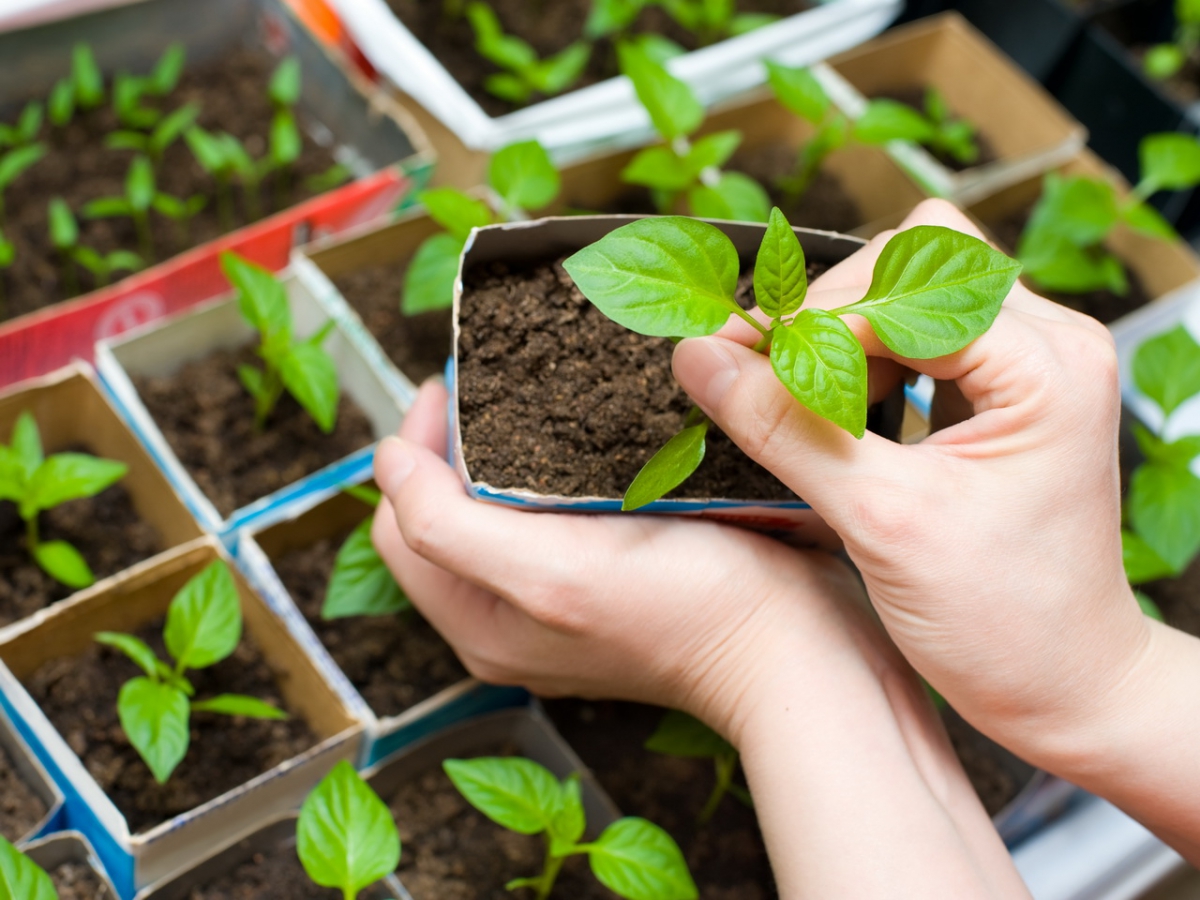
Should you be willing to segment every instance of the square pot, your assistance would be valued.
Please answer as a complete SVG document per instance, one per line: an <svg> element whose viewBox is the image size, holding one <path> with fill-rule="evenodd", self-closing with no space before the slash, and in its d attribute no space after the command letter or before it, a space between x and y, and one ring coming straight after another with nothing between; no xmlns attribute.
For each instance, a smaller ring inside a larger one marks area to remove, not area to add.
<svg viewBox="0 0 1200 900"><path fill-rule="evenodd" d="M220 513L179 460L139 396L131 376L167 376L187 362L204 358L216 350L239 346L251 340L254 333L241 317L234 299L222 299L97 346L97 366L108 390L114 395L119 410L205 529L230 538L236 528L285 519L291 504L311 493L331 493L344 483L360 479L372 468L373 445L367 446L225 516ZM396 432L410 398L395 394L355 346L340 322L322 345L338 366L339 388L366 413L376 440ZM313 334L329 320L329 314L294 276L286 273L282 280L287 290L296 337Z"/></svg>
<svg viewBox="0 0 1200 900"><path fill-rule="evenodd" d="M133 570L112 581L104 591L64 602L37 621L27 621L0 640L0 702L30 739L35 752L66 797L68 822L91 840L122 896L193 861L216 841L222 841L296 807L309 790L339 759L356 759L361 738L361 729L302 649L292 641L285 625L235 571L246 629L274 674L287 704L302 716L319 740L315 746L218 797L140 833L133 834L125 818L21 683L47 661L79 654L92 645L94 632L105 630L131 631L164 615L173 596L185 582L215 560L227 558L214 538L202 538L169 554L151 566Z"/></svg>
<svg viewBox="0 0 1200 900"><path fill-rule="evenodd" d="M83 835L74 831L63 831L27 844L21 849L29 858L48 873L52 873L61 866L68 865L82 866L91 870L103 890L107 891L109 895L102 900L120 900L120 896L91 845Z"/></svg>
<svg viewBox="0 0 1200 900"><path fill-rule="evenodd" d="M313 545L323 539L338 537L372 515L372 508L348 494L339 493L284 521L260 530L240 532L234 553L248 580L285 623L296 642L303 647L345 704L365 727L361 764L367 767L395 754L398 750L440 729L479 714L528 702L528 694L521 688L489 686L469 677L447 686L397 715L378 715L340 667L291 596L276 568L280 560L293 552L312 552Z"/></svg>
<svg viewBox="0 0 1200 900"><path fill-rule="evenodd" d="M64 797L39 761L30 746L7 715L0 708L0 750L7 756L11 766L10 773L19 780L44 806L46 812L20 834L4 835L13 843L22 846L44 835L60 829L63 825L64 811Z"/></svg>

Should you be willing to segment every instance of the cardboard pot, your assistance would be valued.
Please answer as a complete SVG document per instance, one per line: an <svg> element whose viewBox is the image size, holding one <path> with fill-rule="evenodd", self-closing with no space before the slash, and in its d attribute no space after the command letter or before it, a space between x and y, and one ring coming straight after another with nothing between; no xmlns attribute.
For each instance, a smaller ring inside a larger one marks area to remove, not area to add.
<svg viewBox="0 0 1200 900"><path fill-rule="evenodd" d="M27 742L17 730L15 725L4 712L0 709L0 747L9 759L14 773L44 804L46 811L42 818L24 833L5 835L13 844L23 845L61 827L64 808L64 797L39 761Z"/></svg>
<svg viewBox="0 0 1200 900"><path fill-rule="evenodd" d="M47 872L51 872L63 865L72 864L84 866L92 870L104 890L108 892L108 896L94 900L120 900L120 896L91 845L83 835L74 831L64 831L29 843L21 849L34 862Z"/></svg>

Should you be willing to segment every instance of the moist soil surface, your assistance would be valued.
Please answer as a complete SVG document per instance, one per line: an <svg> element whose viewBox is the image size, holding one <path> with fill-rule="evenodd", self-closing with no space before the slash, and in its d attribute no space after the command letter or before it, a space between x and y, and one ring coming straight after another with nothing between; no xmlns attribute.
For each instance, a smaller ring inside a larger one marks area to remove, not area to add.
<svg viewBox="0 0 1200 900"><path fill-rule="evenodd" d="M254 401L237 378L238 365L262 366L252 343L237 348L223 349L184 365L168 376L135 376L133 380L140 397L179 460L223 517L350 454L374 441L371 424L362 410L343 392L340 399L334 432L326 435L292 396L285 392L261 433L254 431Z"/></svg>
<svg viewBox="0 0 1200 900"><path fill-rule="evenodd" d="M621 497L643 464L682 427L690 402L671 374L672 341L635 334L605 317L578 289L558 261L510 268L498 263L467 272L460 313L458 389L464 452L472 479L495 487L569 496ZM768 472L747 458L727 437L710 428L706 456L698 472L669 496L780 500L795 499L795 495ZM752 272L745 272L738 283L738 301L745 309L753 306ZM828 267L809 261L809 280Z"/></svg>
<svg viewBox="0 0 1200 900"><path fill-rule="evenodd" d="M7 751L0 745L0 836L12 843L24 837L38 824L48 811L46 804L21 777Z"/></svg>
<svg viewBox="0 0 1200 900"><path fill-rule="evenodd" d="M340 890L317 886L309 879L296 853L294 838L289 838L265 851L254 852L247 860L226 874L190 891L185 900L339 900L343 896ZM392 895L380 884L360 892L359 900L385 900Z"/></svg>
<svg viewBox="0 0 1200 900"><path fill-rule="evenodd" d="M79 863L65 863L48 873L57 889L58 900L118 900L90 867Z"/></svg>
<svg viewBox="0 0 1200 900"><path fill-rule="evenodd" d="M140 251L132 221L126 218L86 220L80 215L84 204L97 198L122 195L133 151L106 148L104 138L119 127L108 101L90 112L79 112L64 129L44 122L38 137L48 149L46 156L26 171L5 191L5 236L16 245L16 263L0 276L8 303L0 306L0 320L32 311L99 286L86 270L79 269L77 290L70 290L48 235L47 206L51 197L62 197L79 218L79 243L106 254L118 249ZM202 105L198 123L208 131L226 131L239 138L255 158L264 156L273 112L265 90L277 61L266 52L240 48L214 60L187 69L174 93L165 99L147 98L142 103L169 112L191 101ZM189 232L181 235L175 223L157 213L150 214L157 260L164 259L228 231L218 214L215 183L196 161L182 139L167 149L158 172L158 190L182 199L198 194L209 198L205 208L192 220ZM304 131L305 123L299 120L304 148L285 180L269 175L261 184L261 214L269 214L314 196L305 186L306 178L325 171L335 163L330 150L315 143ZM257 219L240 188L234 188L234 228ZM70 60L63 58L63 75L69 72Z"/></svg>
<svg viewBox="0 0 1200 900"><path fill-rule="evenodd" d="M941 164L955 172L959 172L996 161L999 157L992 143L984 132L976 130L975 141L979 149L978 159L969 163L964 163L945 153L926 148ZM891 99L907 105L925 114L925 100L928 86L912 86L874 94L872 99ZM955 110L951 109L951 120L960 118Z"/></svg>
<svg viewBox="0 0 1200 900"><path fill-rule="evenodd" d="M521 107L489 94L483 86L487 78L502 70L476 53L474 31L465 16L446 16L444 7L452 4L428 0L386 0L400 20L432 53L468 93L492 116L500 116ZM489 4L497 15L505 33L521 38L532 45L542 59L564 49L581 38L584 24L593 5L593 0L490 0ZM689 51L701 46L696 37L681 27L661 9L654 7L642 10L627 34L655 33L671 39ZM608 39L596 41L590 61L582 76L569 90L575 90L619 75L614 42ZM814 5L802 0L736 0L737 13L764 13L786 16L800 12ZM535 96L532 103L546 98Z"/></svg>
<svg viewBox="0 0 1200 900"><path fill-rule="evenodd" d="M834 175L822 170L798 200L793 200L777 187L778 181L794 172L797 155L796 149L783 143L771 143L739 151L727 168L749 175L762 185L767 191L773 206L778 206L792 226L847 233L865 224L865 218L856 201L847 193L839 179Z"/></svg>
<svg viewBox="0 0 1200 900"><path fill-rule="evenodd" d="M139 517L125 488L119 482L93 497L70 501L38 515L42 540L66 540L82 553L97 579L113 575L165 549L156 528ZM56 581L33 562L27 550L24 521L19 517L15 504L0 501L0 626L10 624L73 594L74 590Z"/></svg>
<svg viewBox="0 0 1200 900"><path fill-rule="evenodd" d="M450 310L438 310L411 316L402 315L400 308L402 287L410 259L398 263L364 266L334 279L335 285L391 360L417 386L430 376L442 374L452 350L452 314Z"/></svg>
<svg viewBox="0 0 1200 900"><path fill-rule="evenodd" d="M308 622L335 661L377 715L381 717L397 715L446 688L467 678L467 673L449 646L429 624L413 610L390 616L358 617L326 621L320 615L329 579L339 549L347 536L348 531L334 539L324 539L308 547L289 552L274 563L277 573Z"/></svg>
<svg viewBox="0 0 1200 900"><path fill-rule="evenodd" d="M191 740L187 755L165 785L159 785L127 739L117 716L117 697L124 683L143 672L125 656L110 648L93 643L83 654L48 661L23 680L25 687L101 787L127 819L131 833L141 832L227 792L317 744L318 738L298 714L284 721L257 720L195 712L191 719ZM275 676L250 636L246 633L232 656L209 668L187 672L200 700L227 692L253 696L287 710ZM162 640L163 619L134 632L154 649L160 659L170 659Z"/></svg>

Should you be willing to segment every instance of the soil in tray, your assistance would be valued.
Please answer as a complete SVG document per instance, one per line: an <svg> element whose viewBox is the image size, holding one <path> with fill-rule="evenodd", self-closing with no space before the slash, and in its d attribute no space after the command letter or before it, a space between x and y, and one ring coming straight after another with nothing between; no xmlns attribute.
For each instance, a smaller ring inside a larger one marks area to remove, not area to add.
<svg viewBox="0 0 1200 900"><path fill-rule="evenodd" d="M334 279L335 285L391 360L417 386L428 377L442 374L452 350L452 316L449 310L428 312L414 316L405 316L400 312L401 294L409 259L396 263L364 266Z"/></svg>
<svg viewBox="0 0 1200 900"><path fill-rule="evenodd" d="M339 549L349 532L332 539L323 539L310 546L289 552L273 563L281 580L330 655L377 715L381 717L397 715L446 688L467 678L467 673L449 646L415 610L391 616L359 617L325 621L320 615L329 578Z"/></svg>
<svg viewBox="0 0 1200 900"><path fill-rule="evenodd" d="M42 819L48 810L42 799L22 778L5 749L0 745L0 835L9 841L14 842L26 836Z"/></svg>
<svg viewBox="0 0 1200 900"><path fill-rule="evenodd" d="M39 515L39 523L43 539L66 540L80 550L98 579L115 574L163 550L162 540L155 527L140 518L127 491L119 482L94 497L70 501ZM26 549L24 521L18 516L15 504L0 501L0 626L10 624L70 595L75 592L52 578L33 562Z"/></svg>
<svg viewBox="0 0 1200 900"><path fill-rule="evenodd" d="M128 821L131 833L141 832L227 792L312 747L319 741L303 718L294 714L286 721L252 720L199 712L191 717L191 741L188 753L166 785L158 785L121 728L117 712L117 695L126 681L143 673L129 659L113 650L93 644L81 655L48 661L22 682L69 746ZM251 637L246 633L232 656L209 668L188 673L199 699L230 692L251 695L287 710L275 677ZM164 659L168 659L162 639L162 619L134 632Z"/></svg>
<svg viewBox="0 0 1200 900"><path fill-rule="evenodd" d="M267 851L253 853L251 857L227 874L191 890L185 900L342 900L342 891L317 886L308 877L296 854L295 841L289 837ZM358 900L385 900L392 896L381 884L360 892ZM406 846L402 852L409 852Z"/></svg>
<svg viewBox="0 0 1200 900"><path fill-rule="evenodd" d="M49 873L58 893L58 900L118 900L103 883L99 877L89 866L79 863L64 863Z"/></svg>
<svg viewBox="0 0 1200 900"><path fill-rule="evenodd" d="M947 154L935 151L931 148L926 148L941 164L955 172L959 172L996 161L999 157L992 143L984 132L976 130L975 140L979 150L978 158L972 163L963 163ZM927 86L913 86L874 94L872 99L891 99L905 104L924 113ZM951 108L951 118L958 118L957 112ZM971 123L978 127L979 123Z"/></svg>
<svg viewBox="0 0 1200 900"><path fill-rule="evenodd" d="M520 107L489 94L484 87L485 79L501 70L474 51L474 31L465 17L446 16L443 3L433 0L387 0L388 4L405 26L422 42L468 93L492 116L501 116ZM584 25L594 0L490 0L489 4L496 13L505 31L530 43L542 58L560 51L581 38ZM698 39L658 8L647 8L641 12L628 33L653 33L663 35L689 50L699 49ZM596 42L589 64L572 91L619 75L613 41L604 39ZM736 0L738 13L764 13L786 16L800 12L814 5L804 0Z"/></svg>
<svg viewBox="0 0 1200 900"><path fill-rule="evenodd" d="M46 206L52 197L61 196L78 216L84 204L99 197L122 195L132 151L105 148L104 137L118 127L109 102L96 110L80 114L63 130L44 123L39 137L50 151L5 192L6 221L3 232L17 247L14 267L0 274L7 296L7 308L0 308L0 320L33 311L68 297L48 233ZM257 157L264 155L273 111L265 90L277 61L266 52L240 48L210 62L189 67L175 92L159 105L167 112L194 100L203 106L198 121L204 129L233 133ZM207 206L193 219L189 235L179 235L174 223L154 213L152 219L157 259L162 260L225 232L216 210L214 181L201 169L182 140L168 148L158 174L158 189L182 199L199 193L209 198ZM303 134L303 150L285 183L270 175L261 187L263 214L268 214L313 196L304 183L306 178L326 170L335 163L330 151ZM105 253L118 249L139 250L133 225L127 218L80 220L80 243ZM235 226L250 222L244 197L237 188ZM77 278L82 291L97 287L89 274L81 270ZM63 58L63 75L69 72L70 58Z"/></svg>
<svg viewBox="0 0 1200 900"><path fill-rule="evenodd" d="M357 405L343 392L339 403L336 426L332 434L323 434L311 417L286 391L261 434L254 431L254 401L237 378L237 366L245 364L262 367L252 343L237 348L219 350L201 359L186 363L170 376L133 378L138 394L178 458L222 516L228 516L240 508L306 476L374 442L371 423Z"/></svg>

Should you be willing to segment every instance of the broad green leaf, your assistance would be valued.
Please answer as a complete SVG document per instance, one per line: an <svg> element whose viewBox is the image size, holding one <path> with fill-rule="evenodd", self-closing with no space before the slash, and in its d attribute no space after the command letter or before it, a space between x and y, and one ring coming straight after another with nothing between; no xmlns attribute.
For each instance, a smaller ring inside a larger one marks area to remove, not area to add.
<svg viewBox="0 0 1200 900"><path fill-rule="evenodd" d="M684 482L697 470L705 455L708 421L685 428L671 438L641 469L625 493L622 504L622 511L636 510L660 499Z"/></svg>
<svg viewBox="0 0 1200 900"><path fill-rule="evenodd" d="M584 27L584 34L589 40L594 40L624 31L630 26L647 3L647 0L594 0Z"/></svg>
<svg viewBox="0 0 1200 900"><path fill-rule="evenodd" d="M410 606L408 599L393 577L371 541L371 520L367 519L356 527L339 550L327 589L321 615L326 620L357 616L377 616L394 614Z"/></svg>
<svg viewBox="0 0 1200 900"><path fill-rule="evenodd" d="M509 205L521 210L535 210L550 204L558 194L561 184L558 172L544 148L535 139L509 145L494 153L489 165L488 182L505 201Z"/></svg>
<svg viewBox="0 0 1200 900"><path fill-rule="evenodd" d="M548 829L561 801L561 784L548 769L525 758L484 757L471 760L446 759L442 766L453 783L468 802L491 819L506 828L524 834L538 834Z"/></svg>
<svg viewBox="0 0 1200 900"><path fill-rule="evenodd" d="M22 506L22 515L26 518L35 511L51 509L66 501L94 496L121 479L128 472L128 467L123 463L79 453L62 453L49 456L34 473L29 482L28 492Z"/></svg>
<svg viewBox="0 0 1200 900"><path fill-rule="evenodd" d="M1162 133L1150 135L1142 139L1139 148L1142 181L1139 187L1148 192L1159 190L1180 190L1192 187L1200 182L1200 140L1193 136L1181 133Z"/></svg>
<svg viewBox="0 0 1200 900"><path fill-rule="evenodd" d="M192 126L200 111L200 105L193 102L185 105L175 110L161 121L154 130L150 142L155 152L160 154L180 137L186 130Z"/></svg>
<svg viewBox="0 0 1200 900"><path fill-rule="evenodd" d="M769 195L753 178L740 172L724 172L713 186L701 185L689 192L689 202L693 215L704 218L712 218L746 222L764 222L768 220L771 207Z"/></svg>
<svg viewBox="0 0 1200 900"><path fill-rule="evenodd" d="M666 192L676 192L686 189L694 182L698 172L681 160L668 146L652 146L637 153L621 173L621 180L627 183L639 185Z"/></svg>
<svg viewBox="0 0 1200 900"><path fill-rule="evenodd" d="M81 212L83 216L88 219L127 216L132 214L133 210L128 200L123 197L105 197L89 201L83 205Z"/></svg>
<svg viewBox="0 0 1200 900"><path fill-rule="evenodd" d="M162 664L153 650L143 641L135 636L127 634L114 632L98 632L92 636L96 642L113 648L121 652L142 669L146 675L156 679L161 671Z"/></svg>
<svg viewBox="0 0 1200 900"><path fill-rule="evenodd" d="M1172 466L1187 467L1200 453L1200 435L1188 435L1169 442L1163 440L1135 422L1133 429L1139 448L1147 460Z"/></svg>
<svg viewBox="0 0 1200 900"><path fill-rule="evenodd" d="M1122 529L1121 535L1122 543L1123 563L1127 579L1132 586L1172 576L1176 574L1172 567L1163 560L1139 535L1128 529Z"/></svg>
<svg viewBox="0 0 1200 900"><path fill-rule="evenodd" d="M1179 24L1184 25L1195 25L1200 24L1200 0L1175 0L1174 8L1175 14Z"/></svg>
<svg viewBox="0 0 1200 900"><path fill-rule="evenodd" d="M1134 595L1142 612L1151 618L1161 622L1165 622L1165 618L1161 610L1155 602L1143 592L1135 590Z"/></svg>
<svg viewBox="0 0 1200 900"><path fill-rule="evenodd" d="M282 60L273 73L268 86L268 95L275 105L288 108L295 106L298 102L300 97L302 79L299 59L295 56L289 55Z"/></svg>
<svg viewBox="0 0 1200 900"><path fill-rule="evenodd" d="M223 273L237 292L238 309L245 320L265 337L291 333L291 316L286 290L270 271L230 251L225 251L220 254L220 265Z"/></svg>
<svg viewBox="0 0 1200 900"><path fill-rule="evenodd" d="M464 247L464 240L451 234L444 233L430 236L419 246L406 272L401 304L401 310L407 317L430 311L451 308L453 304L454 288L458 274L460 256Z"/></svg>
<svg viewBox="0 0 1200 900"><path fill-rule="evenodd" d="M1178 239L1178 235L1173 226L1155 209L1147 203L1136 203L1122 210L1122 219L1128 227L1142 234L1159 239L1170 241Z"/></svg>
<svg viewBox="0 0 1200 900"><path fill-rule="evenodd" d="M23 146L12 150L0 156L0 193L11 184L24 172L44 157L46 153L46 147L42 144L38 143Z"/></svg>
<svg viewBox="0 0 1200 900"><path fill-rule="evenodd" d="M1063 178L1055 173L1049 173L1044 180L1042 194L1032 213L1021 242L1025 244L1025 234L1041 238L1048 233L1061 237L1081 247L1101 243L1121 218L1115 188L1105 180L1082 177Z"/></svg>
<svg viewBox="0 0 1200 900"><path fill-rule="evenodd" d="M564 855L576 845L582 837L586 828L586 816L582 801L581 784L579 774L572 773L561 785L559 801L550 822L549 831L551 846L551 853L555 855Z"/></svg>
<svg viewBox="0 0 1200 900"><path fill-rule="evenodd" d="M589 861L593 872L600 882L626 900L696 900L699 895L682 853L673 838L661 828L643 819L628 817L619 820L608 827L591 847Z"/></svg>
<svg viewBox="0 0 1200 900"><path fill-rule="evenodd" d="M900 102L883 99L869 101L863 113L854 123L853 134L861 142L876 145L898 140L926 143L934 136L935 130L932 124L918 111Z"/></svg>
<svg viewBox="0 0 1200 900"><path fill-rule="evenodd" d="M697 176L710 167L720 168L730 159L742 141L741 131L729 130L704 136L696 140L687 154L684 161L689 172Z"/></svg>
<svg viewBox="0 0 1200 900"><path fill-rule="evenodd" d="M301 343L293 346L283 359L279 371L287 391L306 409L323 433L332 433L336 422L339 394L338 374L332 357L320 347L309 343Z"/></svg>
<svg viewBox="0 0 1200 900"><path fill-rule="evenodd" d="M1135 385L1139 391L1157 404L1165 417L1169 417L1180 405L1200 392L1200 345L1182 324L1142 342L1136 350L1132 362L1132 372Z"/></svg>
<svg viewBox="0 0 1200 900"><path fill-rule="evenodd" d="M342 492L355 498L361 502L373 508L377 507L382 499L382 493L379 489L366 485L350 485L342 488Z"/></svg>
<svg viewBox="0 0 1200 900"><path fill-rule="evenodd" d="M180 671L205 668L224 660L234 652L242 635L242 618L239 593L233 576L224 561L216 560L189 580L171 601L163 634L167 649Z"/></svg>
<svg viewBox="0 0 1200 900"><path fill-rule="evenodd" d="M1174 44L1167 43L1150 47L1143 58L1143 66L1146 73L1152 78L1159 80L1165 80L1176 74L1185 64L1187 57L1183 49Z"/></svg>
<svg viewBox="0 0 1200 900"><path fill-rule="evenodd" d="M272 704L251 696L236 694L222 694L206 700L192 703L191 710L196 711L259 719L284 720L288 719L288 714Z"/></svg>
<svg viewBox="0 0 1200 900"><path fill-rule="evenodd" d="M58 900L58 896L52 880L48 874L6 840L0 836L0 900Z"/></svg>
<svg viewBox="0 0 1200 900"><path fill-rule="evenodd" d="M811 123L817 125L823 122L831 107L831 101L818 80L810 69L801 67L789 67L767 59L766 64L770 85L780 103L793 113Z"/></svg>
<svg viewBox="0 0 1200 900"><path fill-rule="evenodd" d="M74 85L76 102L84 109L90 109L100 104L104 100L103 78L89 46L84 43L74 45L72 53L72 78Z"/></svg>
<svg viewBox="0 0 1200 900"><path fill-rule="evenodd" d="M897 234L887 243L875 265L871 286L862 301L836 311L841 314L851 312L864 316L887 347L900 356L915 359L935 358L956 352L983 334L991 325L1021 271L1021 265L978 239L942 226L918 226Z"/></svg>
<svg viewBox="0 0 1200 900"><path fill-rule="evenodd" d="M11 448L0 444L0 500L8 500L19 503L25 494L27 479L22 470L16 454Z"/></svg>
<svg viewBox="0 0 1200 900"><path fill-rule="evenodd" d="M65 541L48 541L37 544L32 551L32 555L39 566L56 580L69 587L79 589L91 586L95 580L92 571L78 550Z"/></svg>
<svg viewBox="0 0 1200 900"><path fill-rule="evenodd" d="M1096 290L1109 290L1121 296L1128 292L1128 283L1121 263L1115 256L1099 247L1082 247L1068 239L1052 233L1027 230L1022 236L1018 249L1018 257L1029 277L1042 289L1064 293L1084 293Z"/></svg>
<svg viewBox="0 0 1200 900"><path fill-rule="evenodd" d="M772 366L778 378L794 397L810 410L846 430L857 439L865 434L867 403L867 367L865 351L847 325L839 317L818 309L804 309L789 324L774 330L770 353Z"/></svg>
<svg viewBox="0 0 1200 900"><path fill-rule="evenodd" d="M69 207L61 197L54 197L48 203L48 221L52 244L57 249L61 251L69 249L78 242L78 225Z"/></svg>
<svg viewBox="0 0 1200 900"><path fill-rule="evenodd" d="M47 104L47 111L50 122L57 127L63 127L73 119L76 104L75 87L72 81L64 78L56 82L50 94Z"/></svg>
<svg viewBox="0 0 1200 900"><path fill-rule="evenodd" d="M24 409L16 420L11 437L11 447L25 479L30 479L45 460L39 429L32 413Z"/></svg>
<svg viewBox="0 0 1200 900"><path fill-rule="evenodd" d="M139 211L145 211L149 209L156 193L155 181L153 167L147 158L140 156L134 158L129 168L126 180L126 197L132 209Z"/></svg>
<svg viewBox="0 0 1200 900"><path fill-rule="evenodd" d="M692 337L714 334L737 308L733 298L739 272L739 260L733 244L717 227L682 216L639 220L619 228L565 260L564 266L581 290L606 316L641 335Z"/></svg>
<svg viewBox="0 0 1200 900"><path fill-rule="evenodd" d="M686 54L686 49L674 41L658 33L649 32L636 35L628 39L640 49L653 61L661 65L665 64L669 60Z"/></svg>
<svg viewBox="0 0 1200 900"><path fill-rule="evenodd" d="M179 688L143 677L136 677L122 687L118 699L118 712L121 724L130 742L145 762L159 784L164 784L185 756L190 742L189 727L190 710L187 696Z"/></svg>
<svg viewBox="0 0 1200 900"><path fill-rule="evenodd" d="M173 42L161 55L148 79L148 88L157 95L162 96L169 94L174 90L178 83L186 61L186 50L182 42Z"/></svg>
<svg viewBox="0 0 1200 900"><path fill-rule="evenodd" d="M1147 463L1138 467L1131 479L1127 500L1129 520L1132 528L1159 557L1177 573L1184 570L1200 548L1200 480L1185 466L1156 463Z"/></svg>
<svg viewBox="0 0 1200 900"><path fill-rule="evenodd" d="M769 223L758 252L754 273L755 297L758 307L772 318L790 315L800 308L804 301L807 291L806 261L802 247L787 219L778 208L772 208Z"/></svg>
<svg viewBox="0 0 1200 900"><path fill-rule="evenodd" d="M487 204L452 188L438 188L422 192L416 199L425 206L431 218L461 241L465 241L472 229L493 224L494 217Z"/></svg>
<svg viewBox="0 0 1200 900"><path fill-rule="evenodd" d="M487 91L497 97L515 104L523 104L528 102L533 92L531 87L523 80L517 76L509 73L497 73L487 77L483 85Z"/></svg>
<svg viewBox="0 0 1200 900"><path fill-rule="evenodd" d="M290 165L298 159L302 150L302 139L293 115L290 110L283 110L277 111L272 120L269 142L271 160L277 167L285 167Z"/></svg>
<svg viewBox="0 0 1200 900"><path fill-rule="evenodd" d="M582 74L590 59L592 51L591 45L584 41L577 41L559 52L533 66L528 73L531 84L541 93L548 96L559 94L571 86Z"/></svg>
<svg viewBox="0 0 1200 900"><path fill-rule="evenodd" d="M388 808L347 761L339 762L304 801L297 824L297 853L310 879L318 885L342 890L347 897L356 897L360 891L392 873L399 864L401 853L400 836Z"/></svg>
<svg viewBox="0 0 1200 900"><path fill-rule="evenodd" d="M731 744L703 722L681 711L671 710L666 713L653 734L644 744L645 749L651 752L672 756L690 758L709 758L738 752Z"/></svg>
<svg viewBox="0 0 1200 900"><path fill-rule="evenodd" d="M673 76L659 63L654 61L640 46L627 42L617 45L621 72L630 79L639 100L647 112L655 129L667 142L689 135L699 127L704 119L704 109L687 85Z"/></svg>

